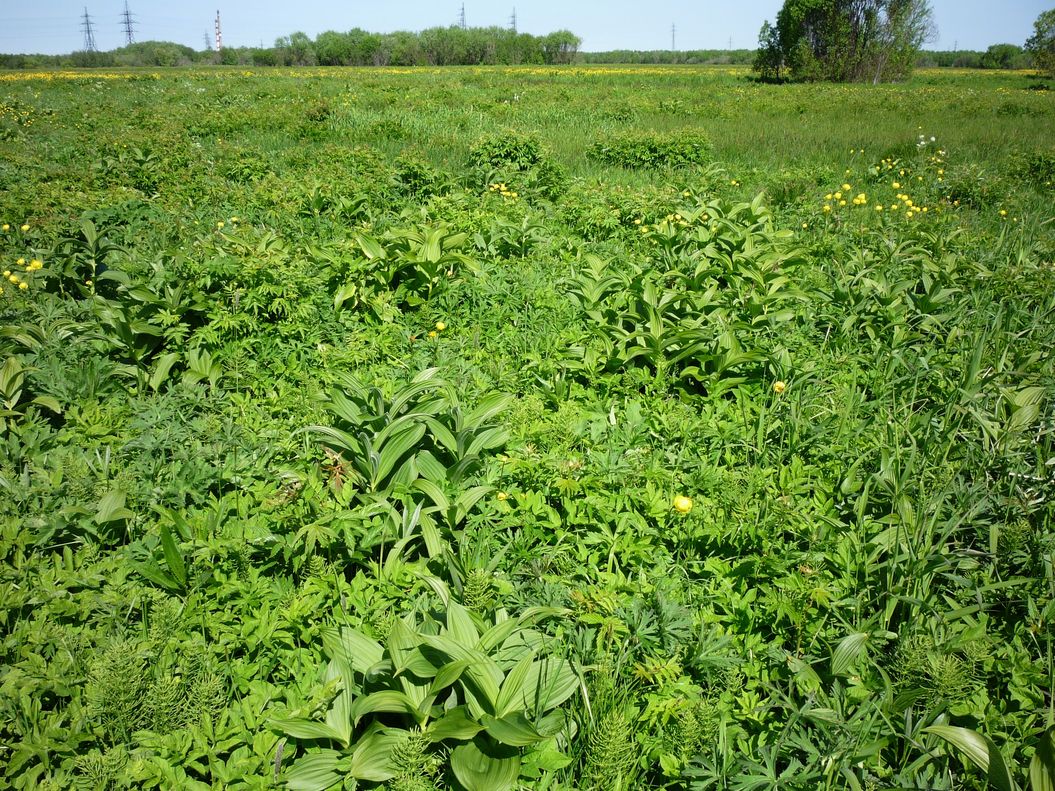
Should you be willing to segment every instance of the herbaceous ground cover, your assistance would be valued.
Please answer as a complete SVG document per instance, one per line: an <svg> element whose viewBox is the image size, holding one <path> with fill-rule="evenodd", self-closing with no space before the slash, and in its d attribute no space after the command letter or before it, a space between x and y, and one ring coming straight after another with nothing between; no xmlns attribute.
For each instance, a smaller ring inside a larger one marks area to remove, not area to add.
<svg viewBox="0 0 1055 791"><path fill-rule="evenodd" d="M777 789L977 788L1013 788L1051 771L1055 634L1053 386L1055 97L1031 74L922 73L901 86L763 86L725 69L597 68L13 73L0 77L0 532L2 788Z"/></svg>

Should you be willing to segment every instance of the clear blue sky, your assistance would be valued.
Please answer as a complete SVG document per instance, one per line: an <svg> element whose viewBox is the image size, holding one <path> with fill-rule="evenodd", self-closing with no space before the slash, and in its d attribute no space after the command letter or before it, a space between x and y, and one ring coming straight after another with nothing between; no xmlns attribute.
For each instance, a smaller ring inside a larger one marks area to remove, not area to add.
<svg viewBox="0 0 1055 791"><path fill-rule="evenodd" d="M505 0L465 0L466 18L470 26L507 25L515 4L520 31L543 33L566 28L583 38L583 50L636 49L668 49L671 44L671 25L675 23L677 49L751 48L755 47L762 21L774 18L782 0ZM225 45L272 45L276 37L300 30L313 37L324 30L347 30L357 26L372 31L413 30L456 23L461 0L187 0L127 0L136 22L136 40L163 39L202 49L204 35L212 36L215 13L220 10ZM0 0L0 52L64 53L82 48L81 17L87 4L98 49L111 49L124 44L121 23L124 0ZM932 0L939 37L928 48L983 50L992 43L1024 43L1039 12L1055 5L1054 0Z"/></svg>

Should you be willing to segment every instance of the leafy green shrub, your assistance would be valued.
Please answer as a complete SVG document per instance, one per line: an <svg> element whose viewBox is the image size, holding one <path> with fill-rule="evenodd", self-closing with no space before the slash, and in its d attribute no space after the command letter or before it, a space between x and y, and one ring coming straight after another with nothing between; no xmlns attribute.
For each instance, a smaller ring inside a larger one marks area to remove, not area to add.
<svg viewBox="0 0 1055 791"><path fill-rule="evenodd" d="M679 133L629 133L594 143L587 151L587 157L603 164L631 168L657 169L682 167L707 164L711 158L712 143L699 133L683 132Z"/></svg>
<svg viewBox="0 0 1055 791"><path fill-rule="evenodd" d="M541 143L535 138L511 132L482 138L469 149L469 166L476 169L491 170L500 169L522 171L536 166L543 160Z"/></svg>
<svg viewBox="0 0 1055 791"><path fill-rule="evenodd" d="M1049 188L1055 185L1055 151L1034 151L1017 155L1011 160L1010 172L1013 176L1027 180L1038 186Z"/></svg>

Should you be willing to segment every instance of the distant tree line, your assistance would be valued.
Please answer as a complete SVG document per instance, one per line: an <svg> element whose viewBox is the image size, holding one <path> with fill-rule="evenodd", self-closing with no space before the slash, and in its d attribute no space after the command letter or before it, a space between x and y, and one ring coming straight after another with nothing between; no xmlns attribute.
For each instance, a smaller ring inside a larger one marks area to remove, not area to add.
<svg viewBox="0 0 1055 791"><path fill-rule="evenodd" d="M36 68L205 65L210 64L261 66L399 66L518 64L567 64L576 60L581 40L571 31L561 30L539 36L497 27L483 28L432 28L417 32L372 33L357 28L346 32L326 31L311 39L306 33L298 32L279 38L272 47L226 47L218 53L210 50L200 51L170 42L146 41L106 52L84 51L61 55L0 55L0 68Z"/></svg>
<svg viewBox="0 0 1055 791"><path fill-rule="evenodd" d="M755 56L755 50L742 49L732 50L686 50L682 51L664 50L619 50L603 52L585 52L581 54L581 62L599 64L694 64L717 65L751 65Z"/></svg>

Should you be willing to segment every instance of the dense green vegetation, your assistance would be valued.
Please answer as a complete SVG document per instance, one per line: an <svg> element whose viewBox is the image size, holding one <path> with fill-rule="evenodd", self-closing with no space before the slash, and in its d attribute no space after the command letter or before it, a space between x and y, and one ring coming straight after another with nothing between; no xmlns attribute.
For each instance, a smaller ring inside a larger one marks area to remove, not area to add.
<svg viewBox="0 0 1055 791"><path fill-rule="evenodd" d="M0 76L0 258L0 576L0 788L777 789L986 788L1040 788L1055 772L1055 439L1055 222L1052 94L1024 74L920 72L906 85L761 85L742 68L434 68L70 72Z"/></svg>
<svg viewBox="0 0 1055 791"><path fill-rule="evenodd" d="M358 29L342 32L330 30L319 34L313 39L301 31L278 38L272 47L225 47L219 52L208 50L197 52L188 46L162 41L137 42L108 52L84 51L61 55L0 55L0 67L23 69L27 68L173 66L216 64L264 66L377 66L565 64L575 59L581 40L570 31L560 30L544 35L534 35L498 27L472 28L453 27L429 28L416 32L402 31L380 34Z"/></svg>

